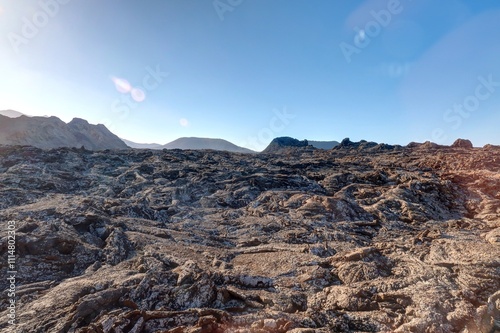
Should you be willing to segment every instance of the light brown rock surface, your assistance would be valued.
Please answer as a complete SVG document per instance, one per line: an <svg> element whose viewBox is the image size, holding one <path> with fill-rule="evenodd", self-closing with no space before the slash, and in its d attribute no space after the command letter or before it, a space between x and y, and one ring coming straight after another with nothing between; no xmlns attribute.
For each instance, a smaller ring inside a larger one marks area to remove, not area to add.
<svg viewBox="0 0 500 333"><path fill-rule="evenodd" d="M349 147L325 151L307 147L288 150L280 155L248 155L210 151L110 151L94 152L71 148L46 151L27 147L0 147L0 219L2 226L0 252L5 259L7 252L6 221L16 222L17 242L17 332L138 332L303 332L497 332L500 327L500 148L475 149L419 147L411 148L371 147L367 149ZM7 297L1 297L0 330L7 331ZM5 291L8 282L2 277L0 287ZM0 269L5 273L7 261L3 258Z"/></svg>

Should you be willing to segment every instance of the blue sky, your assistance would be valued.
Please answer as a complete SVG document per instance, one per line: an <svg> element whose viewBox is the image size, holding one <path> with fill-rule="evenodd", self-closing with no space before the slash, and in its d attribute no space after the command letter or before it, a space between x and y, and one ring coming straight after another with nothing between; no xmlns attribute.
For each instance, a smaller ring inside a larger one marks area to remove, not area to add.
<svg viewBox="0 0 500 333"><path fill-rule="evenodd" d="M28 0L24 1L0 0L0 109L13 109L31 115L55 115L66 121L78 116L94 123L103 123L119 136L138 142L166 143L182 136L223 138L255 150L263 149L273 137L284 136L315 140L365 139L381 142L405 144L411 141L432 141L449 144L459 137L470 138L477 147L489 143L500 143L500 5L497 0L472 1L452 0L439 2L428 0L305 1L293 0L156 0L147 1L117 0Z"/></svg>

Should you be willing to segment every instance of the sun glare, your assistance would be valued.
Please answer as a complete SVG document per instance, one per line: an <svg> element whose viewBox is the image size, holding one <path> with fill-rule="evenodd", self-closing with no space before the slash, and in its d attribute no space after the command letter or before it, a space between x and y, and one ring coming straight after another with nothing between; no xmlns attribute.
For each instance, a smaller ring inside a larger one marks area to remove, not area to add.
<svg viewBox="0 0 500 333"><path fill-rule="evenodd" d="M112 76L112 80L115 85L117 91L121 93L129 93L132 89L131 84L126 80L121 78L113 77Z"/></svg>

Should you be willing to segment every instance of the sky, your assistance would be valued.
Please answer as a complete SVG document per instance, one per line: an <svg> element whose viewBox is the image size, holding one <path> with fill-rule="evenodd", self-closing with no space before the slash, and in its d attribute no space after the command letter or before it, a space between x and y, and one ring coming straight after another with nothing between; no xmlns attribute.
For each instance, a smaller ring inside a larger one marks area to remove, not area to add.
<svg viewBox="0 0 500 333"><path fill-rule="evenodd" d="M222 138L254 150L261 150L275 137L285 136L313 140L366 140L396 144L430 141L449 145L458 137L470 139L476 146L500 142L500 3L496 0L471 1L459 0L337 0L151 0L147 1L119 0L0 0L0 110L13 109L32 116L54 115L67 122L76 117L83 118L94 124L102 123L120 137L143 143L166 143L180 137L201 137Z"/></svg>

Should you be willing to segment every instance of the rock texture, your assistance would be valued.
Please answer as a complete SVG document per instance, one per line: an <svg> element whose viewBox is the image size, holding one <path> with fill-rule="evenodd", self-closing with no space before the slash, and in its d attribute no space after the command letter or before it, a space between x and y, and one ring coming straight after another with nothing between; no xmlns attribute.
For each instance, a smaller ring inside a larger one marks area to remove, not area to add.
<svg viewBox="0 0 500 333"><path fill-rule="evenodd" d="M67 148L46 151L29 147L0 147L0 219L2 226L0 253L5 259L7 251L6 223L15 221L17 236L17 332L139 333L160 332L270 332L498 332L500 325L500 148L464 149L423 147L358 151L344 141L343 147L329 151L303 148L288 149L286 154L241 154L210 151L150 150L92 151ZM0 331L7 331L7 297L0 298ZM0 289L7 289L7 279L1 278ZM1 271L6 272L6 260L0 261Z"/></svg>
<svg viewBox="0 0 500 333"><path fill-rule="evenodd" d="M349 138L345 138L341 143L333 148L339 150L347 150L345 149L353 150L357 150L361 152L373 151L392 150L400 150L402 147L399 145L391 145L383 143L379 143L370 141L362 140L358 142L352 142Z"/></svg>
<svg viewBox="0 0 500 333"><path fill-rule="evenodd" d="M94 150L115 149L127 149L128 147L124 142L111 132L102 124L96 125L89 124L86 120L75 118L67 124L56 117L28 117L23 115L15 118L0 115L0 145L28 145L40 148L46 149L62 147L80 147L85 146L86 149Z"/></svg>
<svg viewBox="0 0 500 333"><path fill-rule="evenodd" d="M452 145L452 147L457 148L461 148L472 149L473 147L473 145L471 141L470 140L462 139L457 139Z"/></svg>

